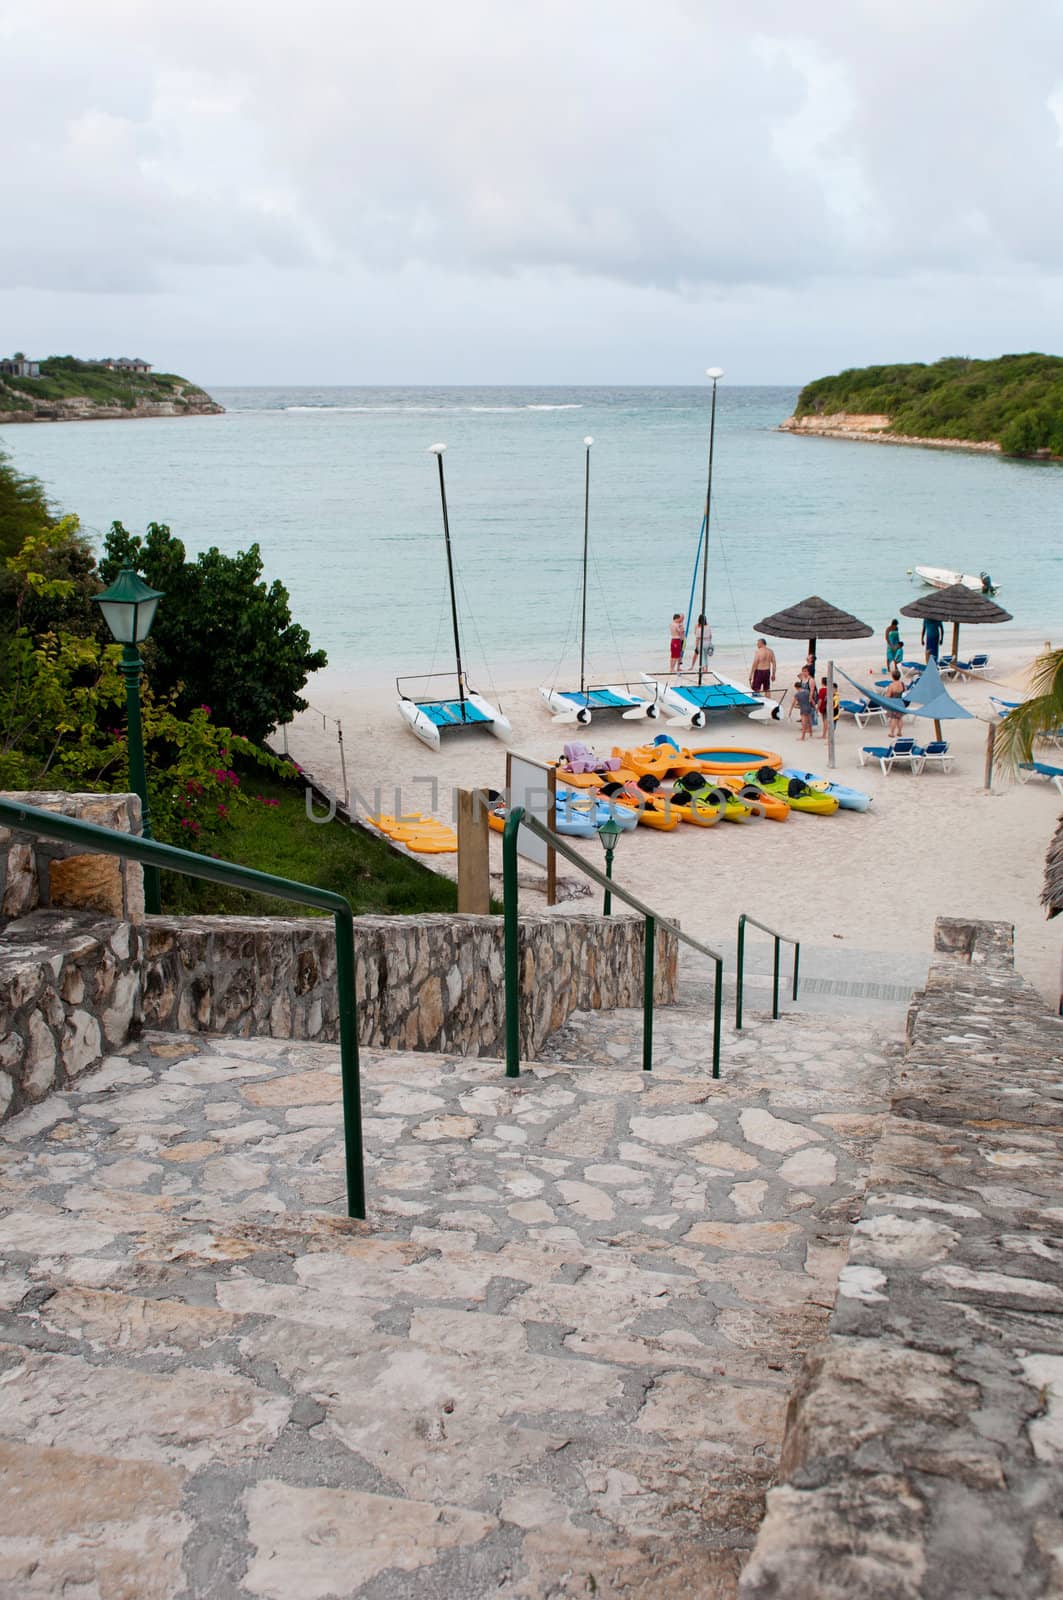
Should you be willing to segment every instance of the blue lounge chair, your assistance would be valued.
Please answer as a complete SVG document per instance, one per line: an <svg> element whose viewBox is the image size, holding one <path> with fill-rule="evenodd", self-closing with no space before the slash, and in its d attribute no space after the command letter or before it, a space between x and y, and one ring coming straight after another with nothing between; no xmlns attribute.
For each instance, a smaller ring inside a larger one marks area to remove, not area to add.
<svg viewBox="0 0 1063 1600"><path fill-rule="evenodd" d="M908 765L915 776L922 772L925 753L912 739L899 739L884 747L863 747L859 753L859 759L862 766L873 760L878 760L884 774L888 775L894 765Z"/></svg>
<svg viewBox="0 0 1063 1600"><path fill-rule="evenodd" d="M1025 782L1034 776L1042 777L1053 783L1063 795L1063 767L1039 761L1031 761L1018 764L1020 773L1024 775L1021 781Z"/></svg>
<svg viewBox="0 0 1063 1600"><path fill-rule="evenodd" d="M887 715L885 708L876 705L869 701L863 700L839 700L839 712L852 716L859 727L863 729L871 718L876 717L885 722Z"/></svg>
<svg viewBox="0 0 1063 1600"><path fill-rule="evenodd" d="M953 672L957 675L984 675L988 672L990 663L989 655L985 653L974 654L968 661L956 660L952 665Z"/></svg>
<svg viewBox="0 0 1063 1600"><path fill-rule="evenodd" d="M1003 699L995 696L990 696L990 704L994 710L995 714L1002 719L1012 710L1018 707L1023 702Z"/></svg>
<svg viewBox="0 0 1063 1600"><path fill-rule="evenodd" d="M944 772L949 771L953 760L947 741L928 741L926 746L922 748L923 765L930 763L937 763Z"/></svg>
<svg viewBox="0 0 1063 1600"><path fill-rule="evenodd" d="M865 744L860 753L860 766L866 766L870 762L877 762L887 776L897 766L910 766L917 777L922 770L925 753L913 739L893 739L892 744Z"/></svg>

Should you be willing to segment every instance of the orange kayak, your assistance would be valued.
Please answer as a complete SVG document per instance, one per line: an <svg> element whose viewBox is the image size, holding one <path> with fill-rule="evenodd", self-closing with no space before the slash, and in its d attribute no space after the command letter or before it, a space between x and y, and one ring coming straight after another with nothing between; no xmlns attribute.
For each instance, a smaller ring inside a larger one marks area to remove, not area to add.
<svg viewBox="0 0 1063 1600"><path fill-rule="evenodd" d="M691 760L688 752L678 750L671 740L658 744L649 744L629 749L614 747L612 755L617 758L638 777L651 776L661 779L680 776L685 772L698 770L697 763Z"/></svg>
<svg viewBox="0 0 1063 1600"><path fill-rule="evenodd" d="M619 785L606 784L601 792L616 805L636 810L638 814L638 824L662 831L672 831L678 827L680 818L666 799L651 799L645 794L636 794Z"/></svg>

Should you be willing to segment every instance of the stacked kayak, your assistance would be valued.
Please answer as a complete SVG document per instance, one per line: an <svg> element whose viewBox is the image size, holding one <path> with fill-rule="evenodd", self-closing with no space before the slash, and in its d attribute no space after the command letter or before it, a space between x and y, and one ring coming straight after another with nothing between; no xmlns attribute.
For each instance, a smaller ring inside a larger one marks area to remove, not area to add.
<svg viewBox="0 0 1063 1600"><path fill-rule="evenodd" d="M607 821L615 822L624 832L635 828L638 821L636 812L626 806L615 806L598 793L588 790L569 790L558 788L556 792L555 829L561 835L585 838L594 838L599 828ZM500 834L504 829L507 811L503 796L495 795L488 814L489 827Z"/></svg>
<svg viewBox="0 0 1063 1600"><path fill-rule="evenodd" d="M651 798L652 791L644 788L639 783L619 784L614 782L604 784L599 793L612 804L614 820L619 820L619 814L626 809L634 815L638 824L661 831L672 831L677 827L680 819L671 806L667 798ZM655 781L651 778L644 781L652 785Z"/></svg>
<svg viewBox="0 0 1063 1600"><path fill-rule="evenodd" d="M813 790L836 798L841 809L857 811L866 811L871 806L872 797L864 792L820 777L813 773L784 766L781 771L781 776L801 780Z"/></svg>
<svg viewBox="0 0 1063 1600"><path fill-rule="evenodd" d="M769 795L785 800L792 810L817 815L832 815L840 808L837 797L812 789L803 779L795 777L788 778L766 765L746 774L744 781L747 785L755 786Z"/></svg>
<svg viewBox="0 0 1063 1600"><path fill-rule="evenodd" d="M737 798L756 809L768 819L781 822L788 821L791 808L789 799L768 790L758 783L742 782L733 778L726 781L727 787L733 791Z"/></svg>
<svg viewBox="0 0 1063 1600"><path fill-rule="evenodd" d="M714 819L743 824L754 816L763 814L762 809L738 796L728 786L712 784L703 774L689 773L676 782L670 798L671 808L680 815L681 820L703 826L712 825L703 820L710 813Z"/></svg>
<svg viewBox="0 0 1063 1600"><path fill-rule="evenodd" d="M368 821L384 835L415 853L428 854L455 853L458 847L457 833L453 828L429 816L414 814L398 817L388 814L367 817Z"/></svg>

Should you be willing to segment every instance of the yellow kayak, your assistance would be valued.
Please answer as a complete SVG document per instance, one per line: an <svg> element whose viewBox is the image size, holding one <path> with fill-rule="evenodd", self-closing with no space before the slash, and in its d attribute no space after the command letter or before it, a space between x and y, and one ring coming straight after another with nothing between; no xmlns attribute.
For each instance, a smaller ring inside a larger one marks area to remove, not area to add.
<svg viewBox="0 0 1063 1600"><path fill-rule="evenodd" d="M784 777L765 766L746 774L746 782L764 790L767 795L785 799L790 809L816 815L833 815L840 807L836 797L810 788L808 784L800 779Z"/></svg>
<svg viewBox="0 0 1063 1600"><path fill-rule="evenodd" d="M693 801L703 810L714 809L722 820L734 823L748 822L753 816L764 814L761 806L736 795L726 786L712 784L700 774L690 773L678 781L672 793L673 808L679 809Z"/></svg>

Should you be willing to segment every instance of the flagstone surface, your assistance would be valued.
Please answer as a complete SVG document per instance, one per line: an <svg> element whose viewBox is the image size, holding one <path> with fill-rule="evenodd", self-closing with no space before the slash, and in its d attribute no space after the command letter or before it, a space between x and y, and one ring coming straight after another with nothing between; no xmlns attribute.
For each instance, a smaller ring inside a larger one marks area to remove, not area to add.
<svg viewBox="0 0 1063 1600"><path fill-rule="evenodd" d="M497 1061L368 1052L363 1061L370 1219L346 1220L337 1049L323 1044L154 1035L6 1126L0 1144L0 1596L191 1599L520 1596L732 1596L777 1470L786 1402L802 1356L822 1337L861 1196L896 1045L857 1025L794 1016L728 1036L723 1079L707 1077L704 1017L696 1012L659 1030L660 1070L632 1069L632 1015L572 1022L562 1043L576 1062L539 1061L508 1081Z"/></svg>

